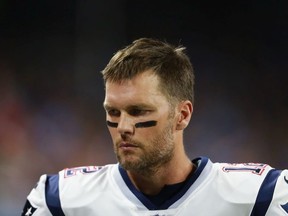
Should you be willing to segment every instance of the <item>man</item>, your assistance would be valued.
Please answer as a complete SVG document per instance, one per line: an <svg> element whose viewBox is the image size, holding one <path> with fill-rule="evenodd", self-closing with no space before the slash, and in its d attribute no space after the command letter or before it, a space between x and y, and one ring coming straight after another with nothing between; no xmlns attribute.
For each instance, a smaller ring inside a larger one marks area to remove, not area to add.
<svg viewBox="0 0 288 216"><path fill-rule="evenodd" d="M164 216L180 215L215 216L288 216L288 171L276 170L265 164L235 164L213 163L207 158L203 157L192 160L186 155L183 142L183 132L189 123L193 112L194 94L194 73L189 59L185 53L183 47L175 47L169 44L156 40L144 38L135 41L130 45L116 53L102 72L105 84L105 96L104 107L106 111L107 125L113 141L114 150L119 163L100 167L92 166L66 169L53 176L43 175L37 185L29 195L22 214L30 216L73 215L106 215L129 216L127 215Z"/></svg>

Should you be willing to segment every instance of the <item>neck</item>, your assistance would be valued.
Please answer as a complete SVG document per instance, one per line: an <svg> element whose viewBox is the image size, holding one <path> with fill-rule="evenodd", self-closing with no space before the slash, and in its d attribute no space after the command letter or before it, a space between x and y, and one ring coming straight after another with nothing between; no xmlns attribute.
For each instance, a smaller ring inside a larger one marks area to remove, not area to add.
<svg viewBox="0 0 288 216"><path fill-rule="evenodd" d="M127 171L129 177L132 182L137 189L142 192L148 195L154 195L158 194L165 185L169 185L179 183L185 181L189 174L194 171L194 166L190 160L186 155L179 157L173 157L173 159L165 164L158 167L154 167L144 172L131 171Z"/></svg>

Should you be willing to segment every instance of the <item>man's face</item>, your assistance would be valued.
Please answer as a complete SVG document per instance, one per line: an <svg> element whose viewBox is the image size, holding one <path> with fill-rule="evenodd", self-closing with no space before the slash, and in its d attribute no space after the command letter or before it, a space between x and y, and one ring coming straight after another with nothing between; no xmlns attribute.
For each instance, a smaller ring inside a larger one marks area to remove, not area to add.
<svg viewBox="0 0 288 216"><path fill-rule="evenodd" d="M126 80L120 83L110 82L106 82L106 92L104 104L106 112L107 125L113 141L115 153L119 162L125 169L135 171L143 171L155 168L167 162L172 158L174 150L174 136L175 126L174 111L169 104L166 97L161 93L158 87L159 82L156 76L151 71L147 71L130 80Z"/></svg>

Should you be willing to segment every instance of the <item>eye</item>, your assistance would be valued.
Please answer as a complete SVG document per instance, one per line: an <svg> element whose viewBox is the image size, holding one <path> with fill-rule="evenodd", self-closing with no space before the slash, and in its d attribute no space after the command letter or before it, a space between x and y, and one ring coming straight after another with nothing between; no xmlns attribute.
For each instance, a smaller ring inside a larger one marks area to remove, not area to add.
<svg viewBox="0 0 288 216"><path fill-rule="evenodd" d="M111 109L107 110L108 115L114 117L119 117L120 115L120 111L115 109Z"/></svg>
<svg viewBox="0 0 288 216"><path fill-rule="evenodd" d="M133 116L139 116L144 115L148 112L150 111L142 109L136 108L132 108L134 109L129 110L129 114Z"/></svg>

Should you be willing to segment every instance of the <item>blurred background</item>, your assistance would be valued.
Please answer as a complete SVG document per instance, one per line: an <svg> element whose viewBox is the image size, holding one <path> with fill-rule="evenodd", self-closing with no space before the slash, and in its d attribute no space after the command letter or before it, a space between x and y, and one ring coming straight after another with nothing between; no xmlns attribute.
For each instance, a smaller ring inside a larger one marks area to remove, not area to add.
<svg viewBox="0 0 288 216"><path fill-rule="evenodd" d="M8 0L0 0L0 215L6 216L19 215L29 192L43 173L55 173L64 168L85 165L102 165L116 162L112 148L112 144L105 123L105 115L102 105L104 94L102 78L100 72L115 52L139 37L154 37L185 46L196 71L196 99L192 121L185 133L185 141L188 154L192 158L202 155L210 157L214 162L264 162L281 169L288 167L288 70L288 32L287 1L283 0L247 0L230 2L179 0L175 1L109 0L104 1L80 0L64 0L60 1L46 0L28 0L24 1Z"/></svg>

